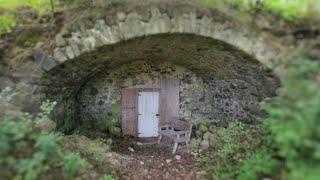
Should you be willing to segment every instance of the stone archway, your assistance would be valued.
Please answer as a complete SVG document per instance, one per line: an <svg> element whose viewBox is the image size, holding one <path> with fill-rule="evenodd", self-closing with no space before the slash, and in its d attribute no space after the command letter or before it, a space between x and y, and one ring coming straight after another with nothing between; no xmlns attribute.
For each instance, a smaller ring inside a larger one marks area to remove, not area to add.
<svg viewBox="0 0 320 180"><path fill-rule="evenodd" d="M248 110L249 106L257 107L259 102L266 97L275 95L274 91L278 84L276 78L264 67L271 67L280 54L278 48L269 39L265 39L264 35L230 17L222 12L192 4L154 3L144 5L140 4L120 4L114 8L93 12L77 17L71 17L55 38L55 44L48 52L40 48L36 49L33 55L36 61L44 71L39 81L32 85L37 90L33 94L33 103L37 103L46 98L58 101L60 105L55 111L54 119L60 120L59 125L66 133L79 125L78 116L80 110L78 106L79 99L77 95L86 83L98 77L104 72L111 71L124 64L130 63L138 60L167 62L187 68L199 76L210 87L218 86L209 97L213 99L219 99L224 108L216 108L216 114L231 114L226 116L235 116L235 110L224 111L230 107L237 106L237 111ZM235 100L232 104L229 99Z"/></svg>
<svg viewBox="0 0 320 180"><path fill-rule="evenodd" d="M67 131L82 123L79 117L82 111L80 107L83 97L79 96L90 83L103 81L104 76L114 72L124 66L129 69L123 72L129 73L133 67L127 66L141 61L150 63L153 68L146 71L150 72L155 71L157 64L169 63L176 66L188 69L199 80L193 81L191 76L180 76L180 84L188 84L189 81L193 83L182 88L186 88L190 90L182 91L180 96L183 100L181 105L183 113L193 115L185 115L186 118L195 118L205 120L218 120L227 123L227 119L236 118L246 121L250 121L254 118L263 116L259 109L259 103L262 99L275 95L275 90L278 86L278 81L273 74L262 66L262 64L252 57L230 45L218 40L190 34L180 34L165 34L155 35L131 39L114 45L107 46L103 46L94 51L89 52L56 67L43 76L42 81L47 83L43 90L47 98L58 101L54 119L63 121L59 122L58 125ZM138 67L134 66L136 71L134 71L137 76L145 71L144 66ZM121 80L126 80L127 76L125 73ZM97 89L97 93L103 90Z"/></svg>
<svg viewBox="0 0 320 180"><path fill-rule="evenodd" d="M51 51L45 53L39 49L36 52L36 58L45 71L49 71L56 66L64 63L86 53L93 51L102 46L114 44L134 38L152 35L161 34L184 33L207 37L223 41L243 51L252 56L265 65L270 67L279 55L277 43L272 43L271 37L265 38L263 34L258 32L251 26L245 25L224 13L218 10L202 7L193 4L155 3L144 5L133 5L129 3L125 5L118 5L121 7L114 10L110 9L100 12L100 11L79 17L74 18L62 28L61 32L55 37L55 44Z"/></svg>

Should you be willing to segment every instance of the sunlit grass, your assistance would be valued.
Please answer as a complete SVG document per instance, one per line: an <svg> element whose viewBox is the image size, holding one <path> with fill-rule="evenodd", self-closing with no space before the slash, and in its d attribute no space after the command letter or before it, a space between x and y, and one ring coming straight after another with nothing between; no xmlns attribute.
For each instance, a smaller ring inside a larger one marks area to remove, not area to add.
<svg viewBox="0 0 320 180"><path fill-rule="evenodd" d="M210 5L216 5L221 7L228 8L228 6L237 6L241 10L245 11L249 11L258 8L268 11L281 16L286 19L292 20L297 19L312 18L316 16L320 17L320 0L259 0L223 0L225 1L217 0L203 0L203 2Z"/></svg>

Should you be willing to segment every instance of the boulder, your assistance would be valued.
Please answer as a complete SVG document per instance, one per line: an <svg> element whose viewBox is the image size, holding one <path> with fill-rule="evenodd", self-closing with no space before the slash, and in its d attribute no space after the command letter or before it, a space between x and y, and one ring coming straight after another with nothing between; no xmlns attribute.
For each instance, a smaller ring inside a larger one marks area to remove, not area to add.
<svg viewBox="0 0 320 180"><path fill-rule="evenodd" d="M210 136L212 136L212 133L208 132L206 132L205 134L204 132L203 139L209 139Z"/></svg>
<svg viewBox="0 0 320 180"><path fill-rule="evenodd" d="M203 135L204 134L200 131L198 129L195 133L197 137L202 137Z"/></svg>
<svg viewBox="0 0 320 180"><path fill-rule="evenodd" d="M208 127L202 124L201 124L199 128L200 131L204 133L208 131Z"/></svg>
<svg viewBox="0 0 320 180"><path fill-rule="evenodd" d="M200 144L200 148L201 150L205 150L209 148L210 147L209 142L209 140L207 139L203 140L202 140Z"/></svg>
<svg viewBox="0 0 320 180"><path fill-rule="evenodd" d="M43 131L51 132L55 131L56 127L56 123L52 120L48 118L44 118L36 120L35 124L37 128L39 128Z"/></svg>
<svg viewBox="0 0 320 180"><path fill-rule="evenodd" d="M116 136L120 136L121 134L121 129L119 127L115 126L111 126L107 129L109 129L110 134Z"/></svg>
<svg viewBox="0 0 320 180"><path fill-rule="evenodd" d="M210 147L219 147L220 143L220 138L217 136L211 135L209 138L209 143Z"/></svg>
<svg viewBox="0 0 320 180"><path fill-rule="evenodd" d="M220 137L224 136L225 130L225 128L218 128L217 132L216 132Z"/></svg>
<svg viewBox="0 0 320 180"><path fill-rule="evenodd" d="M209 131L213 133L216 133L218 128L214 125L210 125L212 126L209 126Z"/></svg>
<svg viewBox="0 0 320 180"><path fill-rule="evenodd" d="M193 149L199 149L199 144L200 146L201 139L192 138L190 142L190 147Z"/></svg>

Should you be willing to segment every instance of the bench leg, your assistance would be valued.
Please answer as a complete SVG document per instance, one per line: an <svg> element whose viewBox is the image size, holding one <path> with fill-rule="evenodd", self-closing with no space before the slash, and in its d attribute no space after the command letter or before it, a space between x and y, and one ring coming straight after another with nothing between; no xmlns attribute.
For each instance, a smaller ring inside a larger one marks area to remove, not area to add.
<svg viewBox="0 0 320 180"><path fill-rule="evenodd" d="M173 149L172 154L175 154L176 150L177 150L178 142L175 142Z"/></svg>
<svg viewBox="0 0 320 180"><path fill-rule="evenodd" d="M158 144L160 144L162 137L162 135L160 135L158 139Z"/></svg>

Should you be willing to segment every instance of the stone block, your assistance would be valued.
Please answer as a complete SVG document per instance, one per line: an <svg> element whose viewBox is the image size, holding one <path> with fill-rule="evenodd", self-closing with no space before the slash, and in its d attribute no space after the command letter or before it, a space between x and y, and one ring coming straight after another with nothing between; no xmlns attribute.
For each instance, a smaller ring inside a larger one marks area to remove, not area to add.
<svg viewBox="0 0 320 180"><path fill-rule="evenodd" d="M68 58L71 59L75 58L75 54L71 46L67 46L66 48L65 46L65 52Z"/></svg>
<svg viewBox="0 0 320 180"><path fill-rule="evenodd" d="M119 25L119 31L122 39L126 40L131 38L143 36L145 33L143 25L143 22L141 22L137 13L130 13L127 17L125 22L120 22Z"/></svg>
<svg viewBox="0 0 320 180"><path fill-rule="evenodd" d="M64 51L65 50L61 48L58 48L54 49L54 54L53 52L54 59L60 63L62 63L68 60L68 59Z"/></svg>
<svg viewBox="0 0 320 180"><path fill-rule="evenodd" d="M34 49L33 56L35 60L40 66L40 67L46 71L50 71L53 68L58 65L54 60L54 59L48 56L40 49L36 49L35 51Z"/></svg>

